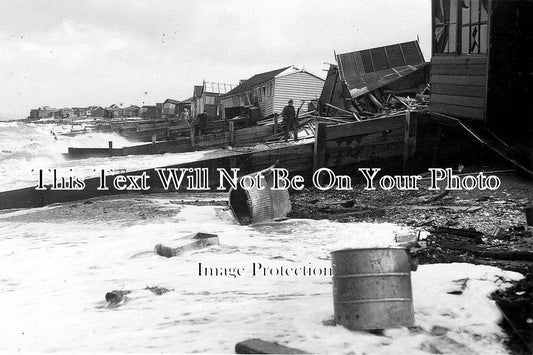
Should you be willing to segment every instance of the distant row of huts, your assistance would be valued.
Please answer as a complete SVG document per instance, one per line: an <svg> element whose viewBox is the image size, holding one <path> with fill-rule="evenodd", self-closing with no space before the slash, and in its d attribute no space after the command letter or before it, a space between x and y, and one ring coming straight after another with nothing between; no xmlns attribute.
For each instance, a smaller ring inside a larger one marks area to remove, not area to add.
<svg viewBox="0 0 533 355"><path fill-rule="evenodd" d="M163 102L152 105L136 106L138 105L123 106L114 104L108 107L97 106L81 107L73 107L57 109L46 106L32 109L28 118L31 120L52 119L97 118L112 119L139 117L147 119L166 119L170 120L178 118L186 108L192 118L202 113L206 113L210 117L218 117L226 119L241 115L246 109L253 108L259 117L266 117L276 113L280 113L290 98L294 100L294 105L298 107L319 97L324 85L323 79L303 69L299 69L293 66L288 66L281 68L257 74L245 80L241 80L239 84L232 84L203 81L202 85L193 86L193 96L185 100L177 100L169 98Z"/></svg>

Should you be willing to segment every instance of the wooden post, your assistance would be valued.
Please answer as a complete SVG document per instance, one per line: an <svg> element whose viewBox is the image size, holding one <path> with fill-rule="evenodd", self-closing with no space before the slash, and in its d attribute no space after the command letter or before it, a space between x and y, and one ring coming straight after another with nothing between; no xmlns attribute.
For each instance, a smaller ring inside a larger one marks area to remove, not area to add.
<svg viewBox="0 0 533 355"><path fill-rule="evenodd" d="M155 131L153 134L152 132L152 152L155 153L156 151L156 140L157 136Z"/></svg>
<svg viewBox="0 0 533 355"><path fill-rule="evenodd" d="M415 157L417 153L417 137L419 126L420 121L420 117L418 113L414 112L410 115L410 123L409 146L409 161L408 165L409 173L413 173L416 168L416 161Z"/></svg>
<svg viewBox="0 0 533 355"><path fill-rule="evenodd" d="M313 173L319 169L325 167L325 162L327 147L327 125L324 123L317 123L315 130L314 154L313 157ZM323 182L323 176L320 177L320 182Z"/></svg>
<svg viewBox="0 0 533 355"><path fill-rule="evenodd" d="M235 131L234 122L235 121L231 120L229 122L229 142L230 146L234 146L235 142Z"/></svg>
<svg viewBox="0 0 533 355"><path fill-rule="evenodd" d="M279 121L278 117L278 113L275 113L274 116L274 130L273 134L277 134L278 132Z"/></svg>
<svg viewBox="0 0 533 355"><path fill-rule="evenodd" d="M402 168L404 173L408 172L407 171L407 166L409 155L409 145L410 123L410 112L408 109L406 112L405 118L404 135L403 156L403 163Z"/></svg>
<svg viewBox="0 0 533 355"><path fill-rule="evenodd" d="M192 124L190 128L190 132L191 146L194 147L195 145L195 126L193 125Z"/></svg>
<svg viewBox="0 0 533 355"><path fill-rule="evenodd" d="M113 147L113 143L114 142L110 141L108 143L109 156L112 156L113 155L112 151Z"/></svg>
<svg viewBox="0 0 533 355"><path fill-rule="evenodd" d="M433 141L432 154L431 163L430 167L436 167L437 163L438 156L438 152L440 147L441 141L444 135L443 127L440 123L438 126L437 124L437 128L435 136L436 137Z"/></svg>

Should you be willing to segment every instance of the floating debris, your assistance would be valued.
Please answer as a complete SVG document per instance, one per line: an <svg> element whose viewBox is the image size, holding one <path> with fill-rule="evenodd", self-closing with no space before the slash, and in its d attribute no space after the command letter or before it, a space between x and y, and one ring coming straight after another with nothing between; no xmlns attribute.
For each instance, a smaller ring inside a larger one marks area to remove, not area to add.
<svg viewBox="0 0 533 355"><path fill-rule="evenodd" d="M168 289L164 287L156 286L147 286L145 289L150 291L157 295L161 295L174 290L171 289Z"/></svg>

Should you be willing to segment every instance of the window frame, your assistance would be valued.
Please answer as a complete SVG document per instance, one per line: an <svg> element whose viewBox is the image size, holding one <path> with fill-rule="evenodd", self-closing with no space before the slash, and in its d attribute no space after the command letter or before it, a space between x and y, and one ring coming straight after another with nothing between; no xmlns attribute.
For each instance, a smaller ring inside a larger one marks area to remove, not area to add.
<svg viewBox="0 0 533 355"><path fill-rule="evenodd" d="M446 56L473 55L488 55L489 48L491 0L486 0L486 18L482 21L482 2L485 0L469 0L469 5L468 10L469 18L468 23L463 23L463 0L450 0L450 12L444 20L443 24L437 24L435 15L437 10L437 6L440 6L442 2L447 0L434 0L432 12L432 51L433 55ZM441 53L437 51L436 33L438 28L448 29L447 38L447 44ZM445 51L450 45L450 28L455 25L455 50L449 51ZM477 28L477 51L472 52L471 34L474 27ZM468 51L464 52L462 34L465 27L469 28L468 33L468 41L469 39ZM477 1L477 19L472 22L472 1ZM457 3L455 18L455 22L451 22L451 3ZM486 36L484 46L484 51L482 51L481 32L483 25L485 28Z"/></svg>
<svg viewBox="0 0 533 355"><path fill-rule="evenodd" d="M485 20L481 20L482 9L483 5L482 4L483 0L469 0L470 4L468 10L469 18L468 23L463 23L463 11L462 7L459 13L458 22L461 24L458 26L457 41L457 50L459 54L468 55L482 54L484 55L488 53L488 30L489 6L487 0L487 15ZM477 52L472 52L472 28L477 28ZM463 29L468 27L468 50L463 52ZM486 36L487 36L485 45L484 52L481 51L482 46L481 37L481 30L482 26L485 26ZM477 17L474 22L473 15L473 8L472 3L477 1ZM465 1L461 0L461 3Z"/></svg>

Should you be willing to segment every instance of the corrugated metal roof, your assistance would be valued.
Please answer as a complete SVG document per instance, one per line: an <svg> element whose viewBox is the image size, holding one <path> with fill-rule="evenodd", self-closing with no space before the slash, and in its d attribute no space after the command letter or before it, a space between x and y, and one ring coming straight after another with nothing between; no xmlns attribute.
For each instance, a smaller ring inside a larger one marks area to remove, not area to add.
<svg viewBox="0 0 533 355"><path fill-rule="evenodd" d="M387 84L414 72L427 65L424 60L418 41L413 41L381 47L379 47L353 52L345 53L337 55L337 60L341 77L346 83L352 97L358 97Z"/></svg>
<svg viewBox="0 0 533 355"><path fill-rule="evenodd" d="M272 79L277 75L288 69L290 66L254 75L243 83L239 85L232 90L228 92L224 95L225 97L244 92L251 90L253 86L255 86Z"/></svg>

